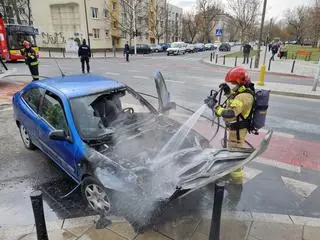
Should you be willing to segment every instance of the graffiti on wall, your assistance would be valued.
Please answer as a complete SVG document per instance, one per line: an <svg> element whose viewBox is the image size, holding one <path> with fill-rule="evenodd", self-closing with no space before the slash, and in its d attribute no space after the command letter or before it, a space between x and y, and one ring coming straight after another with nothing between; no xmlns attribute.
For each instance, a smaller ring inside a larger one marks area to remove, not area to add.
<svg viewBox="0 0 320 240"><path fill-rule="evenodd" d="M66 42L66 40L62 32L56 32L51 34L46 32L42 32L41 37L42 35L42 44L47 45L54 45L65 44Z"/></svg>

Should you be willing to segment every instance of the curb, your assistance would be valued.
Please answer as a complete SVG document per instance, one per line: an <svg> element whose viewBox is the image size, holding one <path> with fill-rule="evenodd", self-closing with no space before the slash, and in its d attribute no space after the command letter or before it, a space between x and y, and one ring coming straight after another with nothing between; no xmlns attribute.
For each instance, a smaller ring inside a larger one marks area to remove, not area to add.
<svg viewBox="0 0 320 240"><path fill-rule="evenodd" d="M314 77L308 76L295 74L287 73L282 73L266 71L266 74L281 76L294 77L298 77L312 80L313 78ZM211 66L215 66L225 68L231 68L231 66L228 66L216 64L212 64L207 61L208 60L203 59L202 58L201 63ZM256 72L260 72L260 70L253 69L249 69L249 71Z"/></svg>
<svg viewBox="0 0 320 240"><path fill-rule="evenodd" d="M278 214L268 213L252 212L240 211L233 212L223 211L221 218L227 220L258 222L267 223L265 222L279 223L291 225L300 225L314 227L320 227L320 218L315 218L299 216L291 215ZM99 215L94 215L90 216L74 218L69 218L46 222L47 230L50 231L65 229L77 228L86 227L91 227L96 223L99 218ZM14 230L24 228L32 229L31 233L35 231L35 224L29 224L27 225L4 225L0 226L0 233L13 231ZM112 221L112 223L128 223L123 217L109 216L108 219ZM202 218L210 221L212 214L208 212L207 214L202 215L198 216Z"/></svg>
<svg viewBox="0 0 320 240"><path fill-rule="evenodd" d="M286 96L297 97L301 98L316 99L320 99L320 95L314 95L302 93L287 92L274 90L273 91L272 89L270 93L275 95Z"/></svg>

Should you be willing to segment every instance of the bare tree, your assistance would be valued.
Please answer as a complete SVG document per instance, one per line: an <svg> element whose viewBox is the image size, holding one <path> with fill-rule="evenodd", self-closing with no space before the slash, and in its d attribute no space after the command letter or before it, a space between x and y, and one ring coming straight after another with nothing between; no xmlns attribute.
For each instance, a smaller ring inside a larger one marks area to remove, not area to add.
<svg viewBox="0 0 320 240"><path fill-rule="evenodd" d="M130 45L131 45L132 40L136 34L140 35L144 33L147 24L147 20L145 16L146 9L148 9L148 5L146 0L119 0L120 8L120 16L117 15L115 11L113 11L108 14L110 21L113 26L121 31L121 35L126 38L129 37ZM136 27L137 33L134 32L134 22L136 23ZM134 17L133 11L137 12L134 20Z"/></svg>
<svg viewBox="0 0 320 240"><path fill-rule="evenodd" d="M320 0L315 0L313 5L307 10L308 14L308 20L307 25L308 27L306 28L308 36L311 41L313 46L316 47L314 46L320 47Z"/></svg>
<svg viewBox="0 0 320 240"><path fill-rule="evenodd" d="M199 22L199 17L191 13L185 13L183 17L183 38L189 42L193 42L200 29Z"/></svg>
<svg viewBox="0 0 320 240"><path fill-rule="evenodd" d="M9 19L16 19L16 23L18 24L22 24L22 19L27 19L28 24L32 26L32 17L30 4L30 0L0 0L0 10L3 15L4 21L9 24Z"/></svg>
<svg viewBox="0 0 320 240"><path fill-rule="evenodd" d="M241 41L242 41L246 38L248 38L254 36L255 27L257 23L257 19L259 15L259 9L261 4L261 0L227 0L228 11L232 19L235 26L239 29L240 33Z"/></svg>
<svg viewBox="0 0 320 240"><path fill-rule="evenodd" d="M199 20L200 27L204 42L209 42L210 40L210 36L216 24L215 18L216 20L217 16L223 12L220 4L214 0L199 0L199 12L197 16Z"/></svg>
<svg viewBox="0 0 320 240"><path fill-rule="evenodd" d="M288 30L295 38L297 42L302 44L303 42L304 36L306 32L306 27L308 15L307 10L307 8L303 6L299 6L291 10L289 8L286 13L286 19L288 26Z"/></svg>

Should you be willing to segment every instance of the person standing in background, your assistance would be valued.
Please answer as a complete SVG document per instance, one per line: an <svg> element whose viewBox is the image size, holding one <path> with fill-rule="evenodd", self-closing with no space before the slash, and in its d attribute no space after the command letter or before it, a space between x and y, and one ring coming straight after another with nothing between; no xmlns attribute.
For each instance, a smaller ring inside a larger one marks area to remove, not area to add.
<svg viewBox="0 0 320 240"><path fill-rule="evenodd" d="M126 57L126 61L129 62L129 58L130 48L128 42L126 42L124 49L124 54Z"/></svg>
<svg viewBox="0 0 320 240"><path fill-rule="evenodd" d="M251 49L252 48L250 44L246 42L243 47L243 55L244 59L243 60L243 64L246 64L244 63L248 64L249 62L249 57Z"/></svg>
<svg viewBox="0 0 320 240"><path fill-rule="evenodd" d="M86 44L86 40L84 38L81 46L80 44L78 51L78 55L80 58L82 70L82 73L85 73L85 64L86 62L87 71L89 74L90 70L89 60L91 56L91 51L90 47Z"/></svg>

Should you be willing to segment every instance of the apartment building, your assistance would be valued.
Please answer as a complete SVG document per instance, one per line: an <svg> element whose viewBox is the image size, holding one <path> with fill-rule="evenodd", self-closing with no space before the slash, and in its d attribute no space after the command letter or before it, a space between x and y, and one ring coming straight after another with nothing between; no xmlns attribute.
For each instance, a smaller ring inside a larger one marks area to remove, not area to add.
<svg viewBox="0 0 320 240"><path fill-rule="evenodd" d="M34 27L38 28L40 32L37 42L40 47L51 48L63 48L67 40L72 39L78 41L88 38L92 49L110 49L114 47L119 48L123 47L126 41L133 43L134 31L134 17L133 6L135 11L135 18L137 39L137 43L152 43L156 42L155 31L156 23L155 19L157 12L156 3L166 1L162 0L67 0L47 0L43 1L35 0L31 0L31 7ZM168 17L168 24L162 24L170 30L166 34L168 41L181 40L182 22L182 9L168 4L170 10ZM167 40L163 37L162 41ZM138 4L134 7L135 2Z"/></svg>

